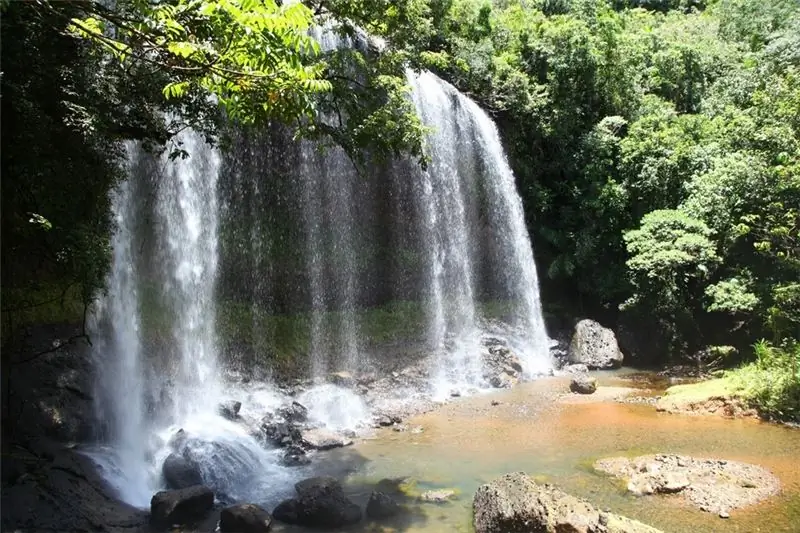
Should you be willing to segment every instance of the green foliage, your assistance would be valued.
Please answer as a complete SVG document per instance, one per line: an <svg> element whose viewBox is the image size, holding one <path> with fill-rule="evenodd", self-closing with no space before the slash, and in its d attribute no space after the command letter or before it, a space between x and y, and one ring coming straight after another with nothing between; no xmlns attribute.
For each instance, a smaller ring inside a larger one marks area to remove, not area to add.
<svg viewBox="0 0 800 533"><path fill-rule="evenodd" d="M319 52L319 44L307 34L313 18L311 10L300 2L280 4L271 0L219 0L211 1L177 0L167 3L156 3L140 0L124 0L107 9L103 3L81 2L83 16L72 17L68 30L102 47L122 63L149 63L168 74L168 82L162 90L166 98L179 98L192 92L201 91L214 95L231 118L251 123L262 115L287 119L313 115L313 94L330 90L330 83L321 77L323 66L313 60Z"/></svg>
<svg viewBox="0 0 800 533"><path fill-rule="evenodd" d="M728 373L728 378L742 390L742 394L763 416L780 420L800 421L800 343L790 341L781 347L777 347L761 339L754 345L755 361Z"/></svg>
<svg viewBox="0 0 800 533"><path fill-rule="evenodd" d="M666 290L691 278L702 278L708 275L710 268L719 261L714 245L710 238L713 232L705 223L676 210L656 210L643 217L640 229L629 231L624 236L630 256L627 265L635 275L651 284L659 284L670 285L655 290Z"/></svg>

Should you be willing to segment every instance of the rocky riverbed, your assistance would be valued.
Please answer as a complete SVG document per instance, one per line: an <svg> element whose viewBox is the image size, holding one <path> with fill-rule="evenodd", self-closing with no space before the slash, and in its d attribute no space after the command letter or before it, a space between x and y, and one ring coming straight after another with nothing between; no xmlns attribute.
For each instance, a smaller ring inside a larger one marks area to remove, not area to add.
<svg viewBox="0 0 800 533"><path fill-rule="evenodd" d="M188 507L192 514L182 531L209 532L226 520L230 532L246 523L260 532L268 520L273 530L299 532L336 518L342 525L357 522L352 531L371 531L377 526L388 531L429 532L465 530L474 494L485 484L507 472L523 470L534 483L561 499L558 489L592 506L591 516L606 523L618 513L668 533L682 532L753 531L760 527L788 532L799 522L800 478L795 462L800 453L796 430L753 421L661 414L653 407L663 382L641 373L590 371L584 362L570 363L567 347L559 357L563 367L552 376L524 383L515 356L499 338L484 338L486 377L495 391L453 390L444 398L431 399L424 391L431 370L420 358L382 374L328 375L329 386L368 407L363 425L354 433L320 424L305 402L316 385L308 380L294 380L280 384L277 399L266 412L252 402L258 384L242 379L233 381L230 400L219 406L219 416L257 438L266 449L275 450L293 480L275 478L269 482L280 485L281 499L245 501L215 489L210 505L207 491L193 491L199 481L214 484L197 468L197 450L209 446L218 459L225 456L224 445L192 440L191 431L175 432L168 443L172 454L164 462L164 477L171 489L190 491L159 496L155 524L150 513L120 503L91 460L76 447L45 443L45 437L30 438L3 461L3 527L31 531L154 531ZM71 438L81 423L70 419L69 401L89 394L75 395L86 386L77 380L62 392L45 395L59 411L58 426L46 426L51 435ZM646 490L627 491L629 481L621 482L595 471L594 464L602 457L641 455L648 452L651 458L599 463ZM649 463L662 463L659 476L670 468L692 468L684 477L647 478ZM735 476L734 489L713 492L719 477ZM28 417L52 416L53 408L41 403ZM712 512L701 512L675 503L685 498ZM577 390L570 383L577 378L592 383L588 389ZM727 470L740 463L752 464L755 470ZM64 362L65 376L79 377L67 370L80 361ZM294 483L309 478L319 481L298 486Z"/></svg>

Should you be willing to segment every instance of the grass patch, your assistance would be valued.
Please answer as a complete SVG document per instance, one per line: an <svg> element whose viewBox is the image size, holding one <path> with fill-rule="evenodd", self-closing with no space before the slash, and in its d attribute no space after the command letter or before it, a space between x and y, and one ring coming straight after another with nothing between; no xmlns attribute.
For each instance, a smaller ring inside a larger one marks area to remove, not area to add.
<svg viewBox="0 0 800 533"><path fill-rule="evenodd" d="M756 360L739 368L726 373L726 378L740 391L742 396L766 418L779 420L800 422L800 343L793 341L777 347L765 341L760 341L754 345Z"/></svg>
<svg viewBox="0 0 800 533"><path fill-rule="evenodd" d="M730 376L726 376L696 383L676 385L668 388L664 394L672 399L684 402L701 402L716 397L721 397L742 396L743 388L738 381Z"/></svg>

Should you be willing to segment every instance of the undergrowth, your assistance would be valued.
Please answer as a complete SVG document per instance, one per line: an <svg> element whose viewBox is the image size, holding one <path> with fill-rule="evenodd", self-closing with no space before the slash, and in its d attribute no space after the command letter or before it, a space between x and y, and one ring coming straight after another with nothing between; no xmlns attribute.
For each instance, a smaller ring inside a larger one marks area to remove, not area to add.
<svg viewBox="0 0 800 533"><path fill-rule="evenodd" d="M794 341L785 342L782 346L775 346L766 341L762 340L753 345L756 359L752 362L726 373L741 391L741 396L757 409L763 417L778 420L800 422L800 342Z"/></svg>

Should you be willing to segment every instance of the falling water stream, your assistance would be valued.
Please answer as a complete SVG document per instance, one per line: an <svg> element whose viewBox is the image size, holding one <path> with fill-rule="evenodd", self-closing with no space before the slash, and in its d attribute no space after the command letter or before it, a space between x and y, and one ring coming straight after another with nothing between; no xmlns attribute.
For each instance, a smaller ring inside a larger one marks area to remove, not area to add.
<svg viewBox="0 0 800 533"><path fill-rule="evenodd" d="M434 130L425 145L431 161L426 171L409 161L375 167L361 176L340 148L320 151L315 143L295 141L280 128L240 133L227 152L208 146L198 134L184 131L178 139L189 158L149 155L133 144L129 149L129 179L114 192L113 205L117 223L108 291L97 311L98 417L107 447L91 452L125 501L143 507L162 485L160 469L178 430L184 429L183 453L199 463L205 481L225 500L276 501L305 470L280 467L276 450L263 447L246 424L227 420L216 412L221 401L241 399L243 418L256 421L290 399L275 389L257 361L288 336L308 357L308 373L322 383L301 394L314 420L335 430L358 428L370 417L369 408L354 392L325 382L331 371L363 372L371 367L363 346L372 344L359 321L359 311L403 300L419 303L425 318L425 345L432 362L429 395L439 398L455 387L484 387L480 340L488 325L480 304L487 296L507 303L504 326L508 343L519 353L526 373L532 376L550 367L547 338L541 314L535 266L520 199L494 123L477 105L431 73L409 74L413 100L423 122ZM307 343L296 333L279 333L282 316L307 325ZM257 380L233 383L225 375L230 365Z"/></svg>

